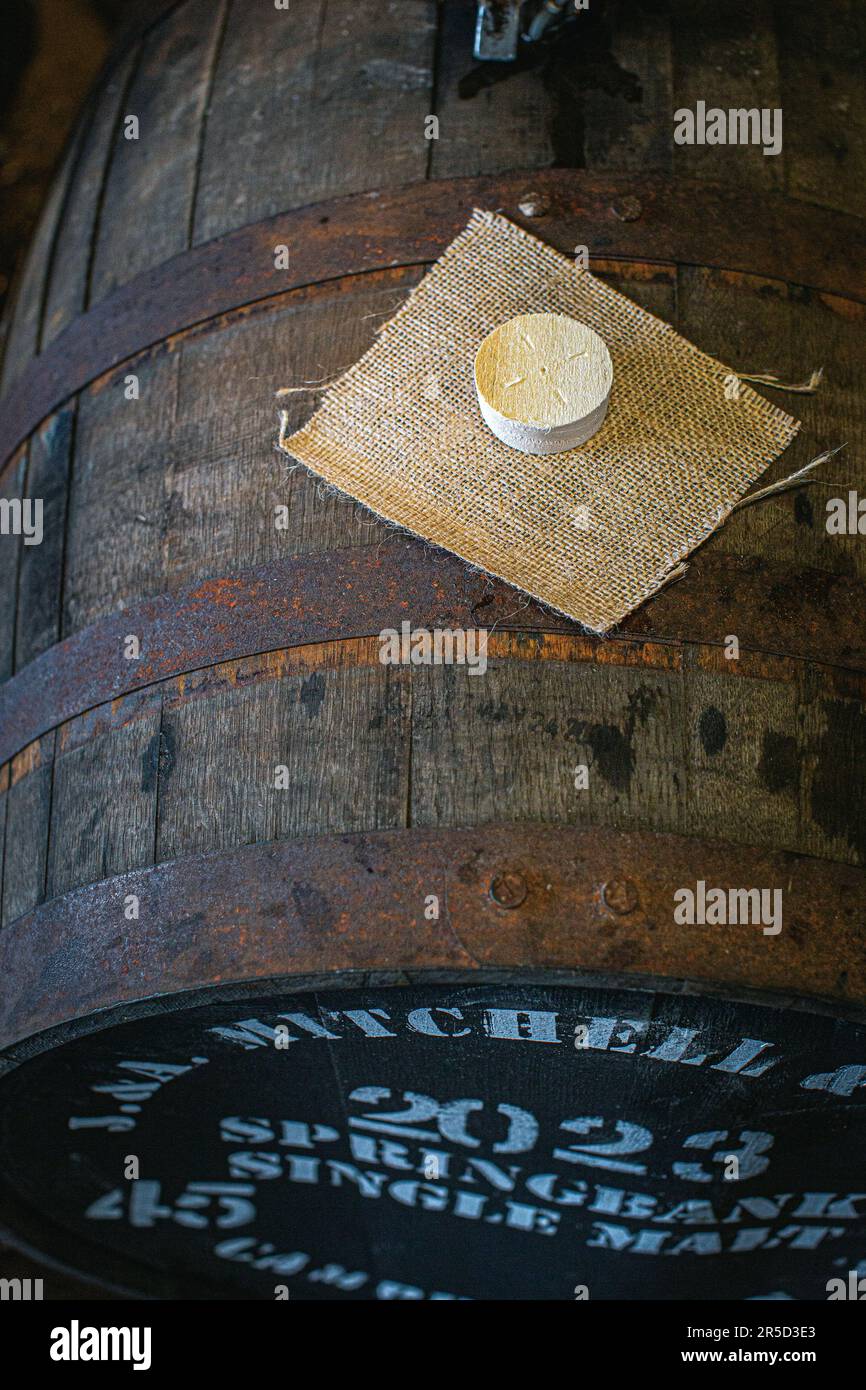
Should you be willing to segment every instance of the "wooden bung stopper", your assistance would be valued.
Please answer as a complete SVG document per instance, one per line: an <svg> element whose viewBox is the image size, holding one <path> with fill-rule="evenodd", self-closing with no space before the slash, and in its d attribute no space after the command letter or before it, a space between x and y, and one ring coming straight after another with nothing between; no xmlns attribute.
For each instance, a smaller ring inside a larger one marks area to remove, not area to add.
<svg viewBox="0 0 866 1390"><path fill-rule="evenodd" d="M474 359L475 382L481 413L489 428L502 442L525 453L543 455L560 453L583 444L603 425L613 379L612 361L603 339L585 324L558 313L534 313L514 317L491 331L483 340Z"/></svg>

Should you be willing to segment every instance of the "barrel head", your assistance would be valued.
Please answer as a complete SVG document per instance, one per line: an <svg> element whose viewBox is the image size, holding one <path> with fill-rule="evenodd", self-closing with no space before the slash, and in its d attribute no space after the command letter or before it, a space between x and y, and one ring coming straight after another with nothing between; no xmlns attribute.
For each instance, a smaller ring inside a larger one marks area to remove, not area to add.
<svg viewBox="0 0 866 1390"><path fill-rule="evenodd" d="M3 1224L29 1248L115 1287L150 1296L274 1299L825 1299L829 1279L845 1277L864 1258L866 1126L866 1029L795 1007L651 990L524 982L278 992L270 985L239 1001L202 1003L121 1023L44 1050L4 1075L0 1157Z"/></svg>

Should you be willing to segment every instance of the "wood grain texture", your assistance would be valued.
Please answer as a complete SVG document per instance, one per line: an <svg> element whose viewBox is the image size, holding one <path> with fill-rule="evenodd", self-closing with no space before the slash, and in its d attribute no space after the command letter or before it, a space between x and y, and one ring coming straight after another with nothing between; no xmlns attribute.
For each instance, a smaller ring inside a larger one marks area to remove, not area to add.
<svg viewBox="0 0 866 1390"><path fill-rule="evenodd" d="M8 792L10 777L10 766L8 763L0 767L0 845L3 851L0 855L0 926L2 926L2 897L4 890L5 836Z"/></svg>
<svg viewBox="0 0 866 1390"><path fill-rule="evenodd" d="M6 795L6 832L3 879L2 923L12 921L44 900L46 880L46 867L54 765L55 735L53 731L22 752L11 764L9 789Z"/></svg>
<svg viewBox="0 0 866 1390"><path fill-rule="evenodd" d="M125 139L122 132L114 139L95 242L88 298L94 303L137 274L187 248L195 194L204 109L225 12L224 0L189 0L154 29L142 43L141 55L125 97L124 115L135 115L139 123L139 139ZM147 218L137 215L136 209L147 207Z"/></svg>
<svg viewBox="0 0 866 1390"><path fill-rule="evenodd" d="M105 180L116 140L122 137L119 124L129 83L137 65L139 51L137 46L114 68L99 94L62 208L61 219L51 261L46 267L47 279L41 334L42 347L50 343L89 302L91 267ZM140 217L141 209L130 207L125 211L129 218Z"/></svg>
<svg viewBox="0 0 866 1390"><path fill-rule="evenodd" d="M186 342L182 345L176 420L173 429L174 470L165 550L167 578L173 586L281 556L337 549L387 538L390 531L352 501L328 489L301 467L293 469L275 448L279 409L288 411L289 424L300 424L317 401L317 393L293 390L308 382L319 383L341 373L371 345L381 324L393 313L422 274L414 268L302 294L275 312L245 316L222 332ZM286 386L293 394L276 396ZM276 507L289 509L278 517Z"/></svg>
<svg viewBox="0 0 866 1390"><path fill-rule="evenodd" d="M171 464L171 433L174 423L179 359L168 354L136 366L140 394L138 399L127 399L124 370L81 399L76 434L76 457L70 493L62 628L64 637L107 612L113 612L161 580L164 531Z"/></svg>
<svg viewBox="0 0 866 1390"><path fill-rule="evenodd" d="M830 572L863 574L866 554L858 536L829 536L825 529L827 499L856 486L866 433L866 377L862 348L865 317L854 307L777 281L694 267L678 268L678 327L683 334L736 369L746 372L772 371L786 381L803 381L817 367L825 368L825 378L816 394L796 397L767 387L765 395L786 410L794 409L803 423L797 438L766 474L766 482L785 477L825 449L847 443L846 449L818 471L814 485L769 499L766 503L741 510L708 542L712 548L745 555L760 555L794 566L805 563Z"/></svg>
<svg viewBox="0 0 866 1390"><path fill-rule="evenodd" d="M249 6L234 0L219 58L206 126L194 226L194 244L273 213L333 195L404 183L424 176L427 156L423 119L430 112L435 34L435 3L425 0L309 0L286 11L267 5Z"/></svg>
<svg viewBox="0 0 866 1390"><path fill-rule="evenodd" d="M625 829L651 818L656 829L678 830L683 809L680 730L682 726L681 687L679 676L528 661L489 665L485 676L470 676L464 668L420 670L414 677L413 724L412 824L429 825L490 823L502 819L609 825ZM575 767L588 767L589 789L575 789Z"/></svg>
<svg viewBox="0 0 866 1390"><path fill-rule="evenodd" d="M656 169L670 173L673 168L672 113L675 107L673 84L673 39L683 21L679 9L642 3L617 4L609 14L606 6L599 10L608 25L603 39L590 54L583 98L585 159L588 169L630 170ZM584 14L577 19L582 27Z"/></svg>
<svg viewBox="0 0 866 1390"><path fill-rule="evenodd" d="M382 668L377 637L290 649L191 673L97 708L59 730L35 743L0 773L8 779L4 923L43 900L51 825L49 895L90 880L100 862L130 867L271 838L383 828L525 821L676 832L859 864L866 861L862 786L840 777L839 767L866 756L862 692L827 668L748 656L729 662L718 649L639 644L611 649L582 637L493 632L487 673L471 677L465 668ZM586 768L586 786L575 784L578 768ZM275 786L277 767L285 768L284 786Z"/></svg>
<svg viewBox="0 0 866 1390"><path fill-rule="evenodd" d="M40 347L43 305L47 276L69 181L74 169L83 132L79 130L66 151L60 168L55 176L47 201L42 210L32 242L19 272L10 300L11 310L4 315L4 331L5 337L0 375L0 400Z"/></svg>
<svg viewBox="0 0 866 1390"><path fill-rule="evenodd" d="M15 651L15 669L21 668L60 639L61 611L66 534L66 516L69 487L69 471L73 452L76 411L74 405L49 418L31 439L25 487L27 495L43 502L43 539L39 546L22 545L20 550Z"/></svg>
<svg viewBox="0 0 866 1390"><path fill-rule="evenodd" d="M422 272L412 269L322 293L301 294L282 310L244 315L221 332L191 337L175 351L159 351L112 374L81 397L70 505L64 596L64 637L133 599L280 556L363 544L390 532L347 498L324 494L320 483L300 468L291 471L274 447L279 407L300 421L315 399L315 393L276 398L279 387L324 379L344 369L372 343L378 326L395 309ZM126 399L125 381L131 370L139 379L139 400ZM278 530L276 507L289 508Z"/></svg>
<svg viewBox="0 0 866 1390"><path fill-rule="evenodd" d="M429 111L439 118L439 139L429 142L429 176L439 179L525 168L544 167L554 162L554 147L548 119L549 103L539 67L514 69L511 65L476 64L472 58L475 17L474 6L455 0L446 0L441 9L435 100Z"/></svg>
<svg viewBox="0 0 866 1390"><path fill-rule="evenodd" d="M863 216L866 211L866 106L863 101L863 71L866 54L866 13L857 0L827 0L819 8L804 0L774 0L780 78L786 130L785 161L787 192L832 207L844 207Z"/></svg>
<svg viewBox="0 0 866 1390"><path fill-rule="evenodd" d="M162 728L173 749L171 774L161 773L157 857L160 861L186 852L187 845L202 851L298 834L403 827L408 795L408 693L406 673L381 667L314 672L307 676L289 675L274 685L232 689L207 700L167 702Z"/></svg>
<svg viewBox="0 0 866 1390"><path fill-rule="evenodd" d="M21 538L11 532L7 534L0 534L0 679L4 680L13 674L15 641L19 556L24 547ZM7 476L0 483L0 498L12 501L23 496L27 468L28 450L25 446L14 460Z"/></svg>
<svg viewBox="0 0 866 1390"><path fill-rule="evenodd" d="M775 111L783 106L778 61L778 43L773 21L772 0L757 0L747 5L719 5L710 0L678 5L671 28L673 61L673 110L683 108L695 110L697 101L704 101L707 108ZM785 161L793 140L786 126L788 111L785 101L782 152L766 156L761 145L674 145L673 170L684 175L727 180L733 188L782 189L785 181Z"/></svg>
<svg viewBox="0 0 866 1390"><path fill-rule="evenodd" d="M458 670L419 673L413 680L413 824L430 825L489 823L511 819L675 831L860 863L866 844L859 830L862 792L854 782L843 792L838 762L841 737L848 736L855 756L866 734L860 701L815 696L807 703L799 686L689 669L670 674L530 662L495 664L482 679ZM587 768L588 787L575 786L575 768ZM844 803L835 812L828 791L836 785ZM466 766L484 770L481 776L466 777Z"/></svg>
<svg viewBox="0 0 866 1390"><path fill-rule="evenodd" d="M62 730L59 753L54 769L46 885L47 899L78 886L153 862L153 851L159 762L163 756L160 741L160 705L155 697L148 716L75 747L76 720ZM63 752L63 740L69 740L73 746ZM123 920L119 904L119 923Z"/></svg>

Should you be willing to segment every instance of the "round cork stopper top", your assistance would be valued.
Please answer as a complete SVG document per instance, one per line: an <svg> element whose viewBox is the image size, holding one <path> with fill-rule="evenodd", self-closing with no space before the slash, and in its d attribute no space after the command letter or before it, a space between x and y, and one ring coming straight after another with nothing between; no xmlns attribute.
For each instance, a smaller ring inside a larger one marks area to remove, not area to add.
<svg viewBox="0 0 866 1390"><path fill-rule="evenodd" d="M475 381L480 398L506 419L546 428L572 424L591 414L606 400L612 386L613 370L609 353L603 339L585 324L561 314L535 313L513 317L490 332L482 341L475 358Z"/></svg>

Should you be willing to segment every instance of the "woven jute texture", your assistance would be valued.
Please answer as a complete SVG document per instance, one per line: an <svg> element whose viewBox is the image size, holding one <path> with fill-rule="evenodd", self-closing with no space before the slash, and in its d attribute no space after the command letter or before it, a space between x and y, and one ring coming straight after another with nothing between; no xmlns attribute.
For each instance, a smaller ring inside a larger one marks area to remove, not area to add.
<svg viewBox="0 0 866 1390"><path fill-rule="evenodd" d="M693 346L660 320L500 215L478 211L380 333L373 347L330 388L309 423L282 442L286 452L380 516L494 574L597 633L605 632L658 589L675 566L719 526L743 493L793 438L799 423L742 384L736 400L725 397L731 370ZM473 379L473 358L485 334L506 319L530 312L560 312L582 321L604 337L613 361L614 379L607 419L598 433L580 448L549 457L523 455L497 440L481 419Z"/></svg>

